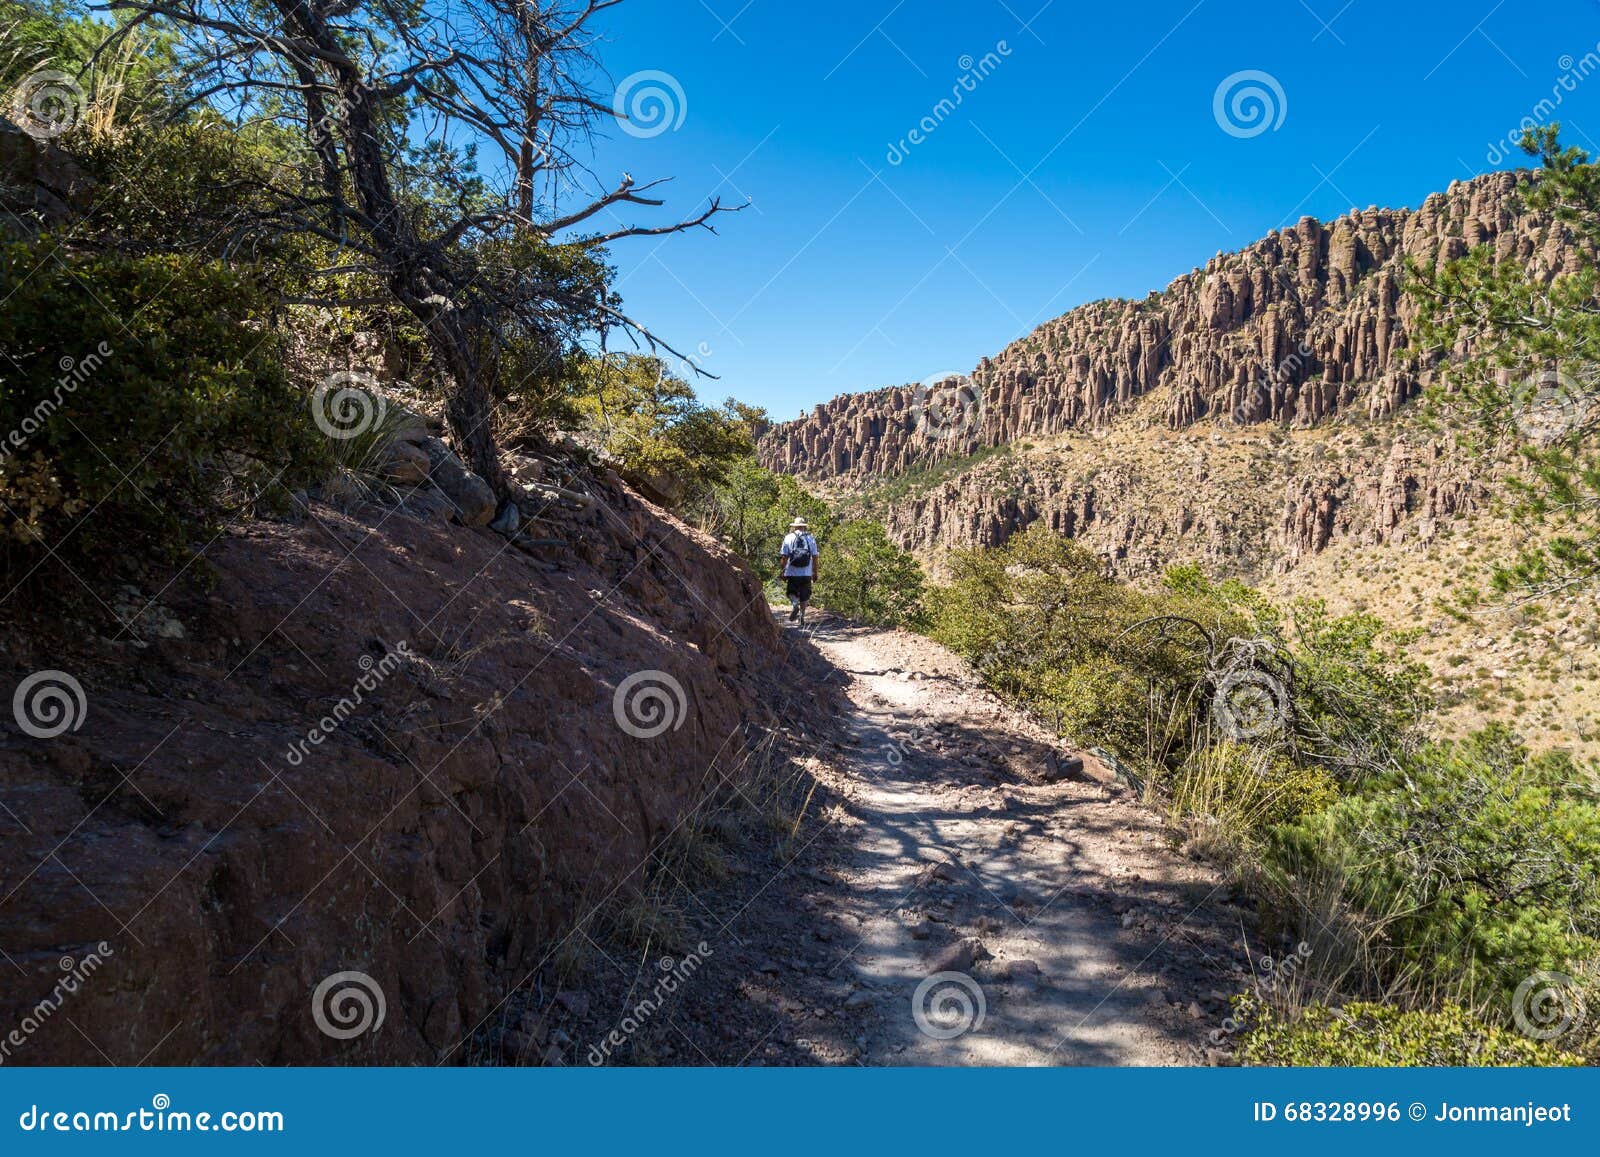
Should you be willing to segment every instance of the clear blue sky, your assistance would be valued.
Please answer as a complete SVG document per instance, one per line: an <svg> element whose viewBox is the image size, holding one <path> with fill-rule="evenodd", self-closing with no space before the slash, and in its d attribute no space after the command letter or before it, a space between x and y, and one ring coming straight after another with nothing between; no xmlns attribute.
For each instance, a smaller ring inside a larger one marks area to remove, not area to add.
<svg viewBox="0 0 1600 1157"><path fill-rule="evenodd" d="M642 138L611 127L597 146L596 175L672 176L669 208L689 213L711 192L752 207L720 221L720 234L625 241L614 251L627 308L722 379L698 386L710 400L731 394L787 418L837 394L965 371L1042 321L1095 298L1142 294L1305 213L1326 218L1359 206L1411 206L1452 180L1521 163L1493 147L1556 91L1570 140L1600 153L1600 69L1600 6L1592 0L1433 0L1129 0L1088 4L1057 0L631 0L607 15L606 67L615 83L645 69L669 73L683 93L679 126ZM1247 118L1219 125L1214 99L1224 78L1246 71L1266 72L1281 90L1281 122L1253 136ZM887 155L926 116L937 126L896 165ZM973 69L988 71L954 109L934 110Z"/></svg>

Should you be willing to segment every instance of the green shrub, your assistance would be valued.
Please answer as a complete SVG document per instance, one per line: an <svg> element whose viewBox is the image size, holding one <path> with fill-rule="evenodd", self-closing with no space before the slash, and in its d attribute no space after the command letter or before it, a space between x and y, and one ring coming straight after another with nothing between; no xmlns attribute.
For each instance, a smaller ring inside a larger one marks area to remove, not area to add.
<svg viewBox="0 0 1600 1157"><path fill-rule="evenodd" d="M1541 970L1571 971L1600 946L1600 795L1565 754L1533 757L1506 729L1496 726L1461 742L1429 745L1386 781L1344 798L1323 813L1277 833L1274 857L1282 864L1316 863L1340 869L1348 882L1347 900L1366 912L1402 912L1390 926L1397 968L1474 995L1507 994L1528 976Z"/></svg>
<svg viewBox="0 0 1600 1157"><path fill-rule="evenodd" d="M830 537L826 558L819 558L818 604L857 621L879 625L896 626L918 621L923 613L922 602L926 580L914 557L891 541L881 523L854 520L837 527Z"/></svg>
<svg viewBox="0 0 1600 1157"><path fill-rule="evenodd" d="M324 442L315 432L308 402L284 377L275 343L261 325L263 300L247 278L215 264L184 257L71 256L47 240L38 246L16 244L0 248L0 345L9 355L0 364L0 533L6 547L0 568L13 575L49 557L65 565L170 561L232 509L320 477L327 463Z"/></svg>
<svg viewBox="0 0 1600 1157"><path fill-rule="evenodd" d="M1561 1050L1555 1043L1530 1039L1512 1028L1491 1024L1456 1003L1447 1003L1433 1011L1406 1011L1375 1003L1355 1002L1338 1009L1315 1004L1290 1020L1261 1005L1241 1010L1253 1023L1241 1039L1237 1058L1246 1065L1356 1067L1449 1067L1574 1066L1584 1063L1578 1056Z"/></svg>
<svg viewBox="0 0 1600 1157"><path fill-rule="evenodd" d="M1339 797L1338 783L1325 769L1297 764L1280 750L1239 742L1226 742L1195 750L1171 779L1171 808L1179 821L1194 817L1215 821L1228 831L1249 837L1263 835L1273 827L1303 819L1332 805Z"/></svg>

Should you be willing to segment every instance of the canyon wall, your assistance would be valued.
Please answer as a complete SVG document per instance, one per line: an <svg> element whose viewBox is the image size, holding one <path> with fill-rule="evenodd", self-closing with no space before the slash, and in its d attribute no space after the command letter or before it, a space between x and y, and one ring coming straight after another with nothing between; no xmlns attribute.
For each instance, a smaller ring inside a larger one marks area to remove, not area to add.
<svg viewBox="0 0 1600 1157"><path fill-rule="evenodd" d="M1405 357L1417 308L1403 290L1408 259L1428 268L1482 245L1548 279L1582 260L1564 227L1520 209L1518 191L1530 174L1496 172L1433 194L1416 209L1354 211L1327 224L1308 218L1181 277L1145 299L1092 302L1044 325L976 367L969 380L928 387L906 386L834 398L801 419L774 427L759 446L763 464L841 493L860 492L894 476L938 474L928 485L901 486L898 497L876 509L904 545L917 548L992 544L1040 518L1069 536L1096 526L1111 557L1129 557L1147 539L1152 557L1209 521L1203 554L1232 554L1234 538L1265 531L1253 541L1283 563L1352 531L1366 538L1393 535L1408 518L1442 518L1472 507L1478 489L1465 465L1445 459L1449 445L1413 435L1395 447L1395 418L1429 379L1429 365ZM1150 497L1167 487L1158 460L1190 428L1219 432L1192 444L1202 456L1231 453L1226 446L1252 443L1262 431L1296 432L1320 428L1335 419L1370 422L1379 432L1365 453L1346 453L1336 466L1283 458L1258 466L1247 494L1180 493L1159 504ZM1102 458L1092 443L1074 444L1073 454L1029 445L1119 429L1140 431L1126 458ZM1154 518L1167 529L1115 531ZM994 463L992 450L1009 448L1009 464ZM1256 514L1263 486L1270 491L1266 512ZM978 454L969 472L961 459Z"/></svg>

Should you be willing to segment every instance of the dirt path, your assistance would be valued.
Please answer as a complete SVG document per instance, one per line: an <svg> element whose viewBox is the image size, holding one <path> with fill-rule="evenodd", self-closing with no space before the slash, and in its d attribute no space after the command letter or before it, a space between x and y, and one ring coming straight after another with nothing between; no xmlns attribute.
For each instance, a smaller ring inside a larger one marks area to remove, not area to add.
<svg viewBox="0 0 1600 1157"><path fill-rule="evenodd" d="M851 711L840 734L820 744L812 769L823 797L811 805L822 818L780 864L737 865L732 882L695 898L700 933L713 950L702 971L672 1002L637 1059L668 1063L934 1065L1164 1065L1202 1063L1244 975L1243 931L1251 921L1213 871L1178 855L1157 819L1090 759L1089 771L1064 779L1056 769L1065 753L1045 731L976 685L953 656L925 638L902 632L857 628L825 617L804 633L832 664Z"/></svg>

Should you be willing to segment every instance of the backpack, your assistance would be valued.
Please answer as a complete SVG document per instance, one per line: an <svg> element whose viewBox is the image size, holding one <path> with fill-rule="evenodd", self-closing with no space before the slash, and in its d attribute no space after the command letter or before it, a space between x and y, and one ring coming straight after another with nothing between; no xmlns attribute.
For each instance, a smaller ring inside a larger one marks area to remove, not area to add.
<svg viewBox="0 0 1600 1157"><path fill-rule="evenodd" d="M796 569L804 569L810 566L813 556L810 536L801 534L798 546L789 555L789 566Z"/></svg>

